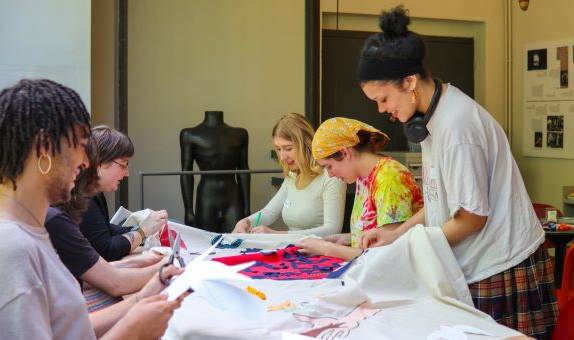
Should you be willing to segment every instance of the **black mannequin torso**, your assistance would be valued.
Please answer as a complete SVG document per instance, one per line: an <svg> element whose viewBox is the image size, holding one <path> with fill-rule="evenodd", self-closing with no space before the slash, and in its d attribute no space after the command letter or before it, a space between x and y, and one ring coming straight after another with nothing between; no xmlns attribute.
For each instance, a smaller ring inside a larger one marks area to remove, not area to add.
<svg viewBox="0 0 574 340"><path fill-rule="evenodd" d="M185 224L191 225L217 232L231 232L236 222L249 214L250 174L240 175L203 175L198 185L195 214L193 208L193 194L194 180L193 176L181 176L181 181L185 212ZM196 162L200 170L223 170L248 169L248 135L246 130L229 126L223 122L223 111L207 111L203 122L192 128L183 129L180 134L182 170L193 170L193 162Z"/></svg>

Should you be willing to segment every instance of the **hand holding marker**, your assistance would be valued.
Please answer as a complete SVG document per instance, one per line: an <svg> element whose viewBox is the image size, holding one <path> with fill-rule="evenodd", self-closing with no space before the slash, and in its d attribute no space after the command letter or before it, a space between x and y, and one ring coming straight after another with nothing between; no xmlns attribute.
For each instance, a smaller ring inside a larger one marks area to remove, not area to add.
<svg viewBox="0 0 574 340"><path fill-rule="evenodd" d="M262 213L262 210L261 210L257 213L255 221L253 226L251 226L250 231L250 233L253 228L258 226L259 225Z"/></svg>

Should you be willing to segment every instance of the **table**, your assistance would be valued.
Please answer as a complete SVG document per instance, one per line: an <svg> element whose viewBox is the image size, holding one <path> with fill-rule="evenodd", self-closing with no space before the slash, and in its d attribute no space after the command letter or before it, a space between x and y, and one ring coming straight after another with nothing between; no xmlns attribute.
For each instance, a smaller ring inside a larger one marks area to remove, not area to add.
<svg viewBox="0 0 574 340"><path fill-rule="evenodd" d="M555 261L554 270L555 286L558 290L561 286L562 274L564 260L566 249L567 244L574 239L574 229L569 231L545 231L547 239L551 241L555 244Z"/></svg>

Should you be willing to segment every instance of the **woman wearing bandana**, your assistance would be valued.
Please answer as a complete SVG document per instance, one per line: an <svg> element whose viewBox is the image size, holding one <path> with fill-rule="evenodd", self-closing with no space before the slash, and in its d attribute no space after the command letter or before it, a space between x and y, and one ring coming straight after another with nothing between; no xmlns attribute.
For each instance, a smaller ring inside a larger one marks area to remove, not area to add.
<svg viewBox="0 0 574 340"><path fill-rule="evenodd" d="M380 154L389 140L387 135L367 124L353 119L337 117L324 121L314 135L312 145L313 156L331 177L337 177L347 183L355 183L356 187L354 202L350 220L350 234L339 234L322 239L308 238L299 243L305 253L332 256L349 260L363 253L359 246L359 239L366 231L379 228L390 230L398 227L422 207L422 195L412 175L406 167L392 158Z"/></svg>

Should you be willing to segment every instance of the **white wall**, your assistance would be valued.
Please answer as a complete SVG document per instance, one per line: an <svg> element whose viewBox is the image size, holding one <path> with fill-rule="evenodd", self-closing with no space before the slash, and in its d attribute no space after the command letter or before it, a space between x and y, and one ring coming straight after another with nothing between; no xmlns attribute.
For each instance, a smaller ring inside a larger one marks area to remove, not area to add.
<svg viewBox="0 0 574 340"><path fill-rule="evenodd" d="M288 112L304 112L304 64L305 60L304 19L304 0L251 0L247 1L225 0L173 0L167 1L139 0L129 2L128 27L129 134L135 143L136 153L130 164L130 208L139 209L139 187L138 171L165 171L181 169L179 139L180 130L201 123L205 110L223 110L226 124L246 128L249 133L249 165L251 169L279 168L270 157L272 127L281 115ZM146 179L146 206L154 209L167 208L171 216L183 220L183 207L178 176ZM274 194L269 175L252 175L251 209L259 209Z"/></svg>
<svg viewBox="0 0 574 340"><path fill-rule="evenodd" d="M471 37L475 39L475 97L497 120L506 129L505 91L504 32L504 2L509 0L491 0L473 1L451 0L405 0L401 1L391 0L338 0L339 29L348 30L379 31L378 24L378 16L382 10L387 10L402 3L409 11L412 21L410 29L424 35L430 35L460 37ZM337 0L321 0L321 9L324 28L334 29L337 10Z"/></svg>
<svg viewBox="0 0 574 340"><path fill-rule="evenodd" d="M550 204L562 209L562 186L574 185L574 159L558 159L527 157L523 156L523 136L524 118L523 113L524 95L524 72L526 56L524 54L524 46L528 44L568 40L572 40L574 36L574 26L572 22L572 13L574 13L574 2L570 0L556 0L536 1L532 0L528 11L525 12L513 5L513 23L512 28L513 58L512 62L513 72L513 99L514 107L512 148L532 200L536 202ZM569 135L564 138L574 138Z"/></svg>
<svg viewBox="0 0 574 340"><path fill-rule="evenodd" d="M90 110L90 80L91 0L59 0L55 1L35 0L0 0L0 89L13 84L22 78L46 78L59 82L76 90L84 101L86 105Z"/></svg>

